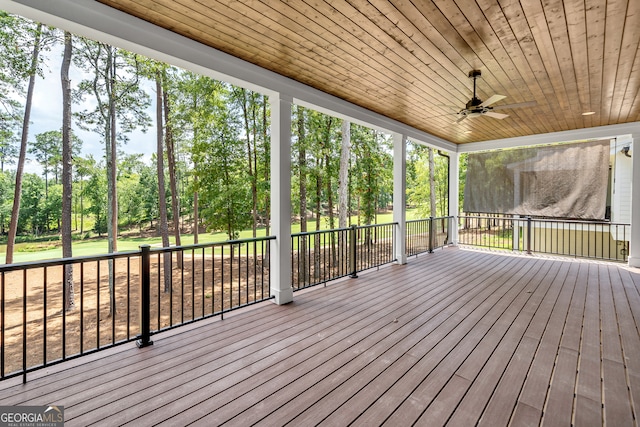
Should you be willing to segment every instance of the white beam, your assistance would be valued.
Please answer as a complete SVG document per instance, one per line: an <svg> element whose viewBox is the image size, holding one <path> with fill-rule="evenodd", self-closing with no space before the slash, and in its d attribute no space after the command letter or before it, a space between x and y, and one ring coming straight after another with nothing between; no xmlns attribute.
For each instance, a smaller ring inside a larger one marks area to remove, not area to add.
<svg viewBox="0 0 640 427"><path fill-rule="evenodd" d="M396 236L395 255L397 264L406 264L406 205L406 138L404 135L395 133L393 137L393 221L398 224Z"/></svg>
<svg viewBox="0 0 640 427"><path fill-rule="evenodd" d="M460 144L457 151L460 153L503 149L566 142L601 139L614 138L620 135L630 134L638 131L639 122L633 122L624 124L612 125L541 134L519 137L477 142L464 144Z"/></svg>
<svg viewBox="0 0 640 427"><path fill-rule="evenodd" d="M276 305L285 304L293 301L293 292L291 280L291 174L291 121L292 99L281 96L274 95L270 97L271 116L271 213L270 218L272 233L275 237L271 242L270 279L271 295L275 297Z"/></svg>

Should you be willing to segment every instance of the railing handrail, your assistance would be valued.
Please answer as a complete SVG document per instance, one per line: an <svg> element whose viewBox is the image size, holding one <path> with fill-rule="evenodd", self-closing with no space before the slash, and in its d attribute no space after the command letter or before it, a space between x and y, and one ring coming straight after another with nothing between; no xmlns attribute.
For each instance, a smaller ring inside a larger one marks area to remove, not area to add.
<svg viewBox="0 0 640 427"><path fill-rule="evenodd" d="M93 255L75 256L48 260L30 261L8 264L0 264L0 272L7 272L11 271L35 268L49 267L87 262L110 260L135 256L140 256L142 252L139 248L138 250L120 251L112 253ZM156 248L150 245L150 253L159 253L172 252L215 247L220 246L240 244L270 240L275 240L275 236L264 236L260 237L231 240L217 242L199 243L198 244L163 247Z"/></svg>
<svg viewBox="0 0 640 427"><path fill-rule="evenodd" d="M0 272L4 272L36 268L48 267L85 262L109 260L140 255L141 251L139 250L133 250L131 251L126 251L111 253L96 255L91 255L77 256L62 258L45 260L18 262L20 263L4 264L0 264Z"/></svg>
<svg viewBox="0 0 640 427"><path fill-rule="evenodd" d="M315 230L303 232L292 233L290 237L297 237L318 234L334 232L347 231L354 227L358 229L363 229L379 227L387 226L392 225L398 225L398 222L387 222L389 223L373 224L362 225L352 224L351 226L340 228L325 229L319 230Z"/></svg>
<svg viewBox="0 0 640 427"><path fill-rule="evenodd" d="M376 224L360 225L356 225L357 230L358 229L362 229L380 227L395 225L398 225L398 222L389 222L387 223Z"/></svg>
<svg viewBox="0 0 640 427"><path fill-rule="evenodd" d="M352 227L348 227L344 228L339 228L329 229L315 230L303 232L292 233L291 236L292 237L306 236L310 235L326 233L333 232L348 231Z"/></svg>
<svg viewBox="0 0 640 427"><path fill-rule="evenodd" d="M276 236L264 236L252 238L239 239L229 240L218 242L201 243L188 245L182 245L178 246L172 245L168 247L150 247L150 252L155 253L175 252L196 249L210 248L220 246L244 244L249 243L262 241L275 240Z"/></svg>
<svg viewBox="0 0 640 427"><path fill-rule="evenodd" d="M480 216L470 215L458 215L458 218L487 219L523 221L530 217L532 221L540 222L561 223L591 224L593 225L630 226L630 223L620 223L603 220L587 220L565 219L538 218L527 216L509 217L497 216L493 213L491 216L487 215Z"/></svg>
<svg viewBox="0 0 640 427"><path fill-rule="evenodd" d="M455 217L451 215L448 216L431 217L427 218L420 218L411 220L407 220L406 223L412 223L426 221L433 219L434 220L451 219Z"/></svg>

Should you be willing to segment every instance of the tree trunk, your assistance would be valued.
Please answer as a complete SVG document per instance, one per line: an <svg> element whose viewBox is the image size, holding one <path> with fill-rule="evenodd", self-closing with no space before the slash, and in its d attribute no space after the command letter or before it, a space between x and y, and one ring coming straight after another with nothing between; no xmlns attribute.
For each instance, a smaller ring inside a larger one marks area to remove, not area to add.
<svg viewBox="0 0 640 427"><path fill-rule="evenodd" d="M436 200L435 177L435 173L434 150L429 147L428 150L429 172L430 197L430 213L431 217L436 217Z"/></svg>
<svg viewBox="0 0 640 427"><path fill-rule="evenodd" d="M350 121L342 120L341 131L342 136L341 141L340 157L338 183L338 227L341 229L347 228L348 224L349 207L348 206L349 184L348 186L349 166L350 150L351 146L350 137ZM349 256L344 232L338 233L338 243L339 259L345 259Z"/></svg>
<svg viewBox="0 0 640 427"><path fill-rule="evenodd" d="M163 145L163 95L161 77L159 70L156 74L156 91L157 95L156 102L157 145L157 164L158 186L159 208L159 227L162 240L162 246L167 249L170 245L168 228L164 170L164 165L163 158L164 154ZM172 275L171 262L171 252L164 252L164 293L171 293L172 289L171 284Z"/></svg>
<svg viewBox="0 0 640 427"><path fill-rule="evenodd" d="M297 112L298 114L298 140L299 188L299 194L300 200L299 204L300 224L300 230L303 234L307 232L307 189L306 185L307 171L306 172L305 126L304 111L303 107L298 106ZM301 264L299 268L302 273L302 280L305 285L308 280L308 271L307 235L301 236L298 250L302 253L300 260Z"/></svg>
<svg viewBox="0 0 640 427"><path fill-rule="evenodd" d="M263 96L262 122L262 126L264 149L265 154L264 157L264 163L263 167L264 173L264 182L270 182L270 156L266 153L270 153L270 143L267 131L267 103L266 96ZM270 232L270 196L269 192L265 192L264 198L266 225L266 236L269 236Z"/></svg>
<svg viewBox="0 0 640 427"><path fill-rule="evenodd" d="M338 184L339 202L338 210L339 220L338 228L346 228L348 225L348 181L349 163L351 143L350 142L350 122L343 120L342 125L342 132L341 149L339 171L339 180Z"/></svg>
<svg viewBox="0 0 640 427"><path fill-rule="evenodd" d="M178 200L178 195L176 173L175 148L174 143L173 132L170 120L170 108L168 96L168 92L164 88L162 93L165 125L165 136L170 183L172 214L172 220L174 229L175 243L176 247L181 245L180 230L180 210ZM177 253L177 266L182 269L182 252ZM166 83L166 73L162 73L162 83Z"/></svg>
<svg viewBox="0 0 640 427"><path fill-rule="evenodd" d="M6 255L5 264L13 264L13 256L18 223L21 199L22 181L27 148L27 144L33 95L35 83L36 71L40 49L42 24L38 24L34 41L31 64L31 74L29 80L23 120L23 124L19 157L16 172L16 181L14 191L14 198L7 240Z"/></svg>
<svg viewBox="0 0 640 427"><path fill-rule="evenodd" d="M198 197L198 192L194 190L193 201L193 224L194 228L193 232L194 240L194 244L198 244L199 240L199 219L198 206L199 202ZM197 180L196 176L193 180Z"/></svg>
<svg viewBox="0 0 640 427"><path fill-rule="evenodd" d="M80 234L83 235L84 233L84 202L83 198L84 186L83 178L80 181Z"/></svg>
<svg viewBox="0 0 640 427"><path fill-rule="evenodd" d="M322 168L322 164L320 164L320 170L317 171L316 176L316 204L315 208L316 212L316 226L314 230L319 231L321 227L321 207L322 187L323 183L322 180L322 176L320 171Z"/></svg>
<svg viewBox="0 0 640 427"><path fill-rule="evenodd" d="M63 108L62 143L62 216L61 220L62 252L63 258L72 257L72 237L71 233L72 205L72 149L71 126L71 84L69 76L69 69L71 61L72 49L72 35L68 32L64 32L64 53L61 70L61 77ZM70 311L74 306L73 265L66 263L64 275L65 310Z"/></svg>
<svg viewBox="0 0 640 427"><path fill-rule="evenodd" d="M108 89L109 93L108 104L107 136L106 145L107 189L108 208L107 211L107 228L108 252L113 253L117 252L118 215L117 190L117 135L116 130L117 126L115 84L117 70L116 63L115 53L112 47L108 47L108 58L107 67L109 75L108 82ZM114 316L117 311L115 297L115 279L114 262L111 258L108 262L110 301L110 316Z"/></svg>
<svg viewBox="0 0 640 427"><path fill-rule="evenodd" d="M321 209L322 177L321 172L322 168L322 164L320 164L320 167L316 174L316 228L315 226L316 231L319 231L321 227ZM321 254L320 233L316 233L314 236L314 249L313 253L314 265L314 278L316 282L319 280Z"/></svg>
<svg viewBox="0 0 640 427"><path fill-rule="evenodd" d="M199 207L198 184L198 178L196 172L193 175L194 182L193 183L194 188L193 201L193 230L194 244L199 244ZM194 127L194 131L193 140L197 141L198 132L197 127ZM194 160L194 166L193 170L196 171L198 170L198 164Z"/></svg>
<svg viewBox="0 0 640 427"><path fill-rule="evenodd" d="M246 90L242 88L243 89L239 89L242 96L241 101L246 138L247 148L248 170L250 180L252 199L252 235L255 239L257 228L258 219L257 204L257 164L255 161L256 142L255 144L255 125L253 132L249 123L249 108L253 108L252 104L247 105L248 102L246 94ZM253 134L253 145L251 140Z"/></svg>

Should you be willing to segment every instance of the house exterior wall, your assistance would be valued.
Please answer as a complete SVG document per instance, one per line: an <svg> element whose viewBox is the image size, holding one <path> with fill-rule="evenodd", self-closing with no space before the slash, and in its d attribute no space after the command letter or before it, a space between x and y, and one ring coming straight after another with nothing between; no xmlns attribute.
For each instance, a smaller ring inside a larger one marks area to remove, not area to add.
<svg viewBox="0 0 640 427"><path fill-rule="evenodd" d="M632 158L624 154L623 148L631 145L630 137L622 137L616 139L615 148L615 154L613 157L613 181L611 199L611 222L616 223L623 223L627 224L631 223L631 186L633 177Z"/></svg>

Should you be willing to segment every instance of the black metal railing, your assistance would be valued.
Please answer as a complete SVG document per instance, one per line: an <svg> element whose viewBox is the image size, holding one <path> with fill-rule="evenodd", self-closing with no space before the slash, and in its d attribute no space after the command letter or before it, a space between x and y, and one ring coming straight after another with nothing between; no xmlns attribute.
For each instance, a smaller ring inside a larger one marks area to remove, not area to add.
<svg viewBox="0 0 640 427"><path fill-rule="evenodd" d="M482 215L458 216L459 231L458 240L461 245L467 245L516 251L533 252L567 256L625 262L628 256L630 232L630 225L604 222L545 219L535 219L528 217L517 217Z"/></svg>
<svg viewBox="0 0 640 427"><path fill-rule="evenodd" d="M270 242L275 236L208 244L163 248L141 247L139 251L0 266L0 339L2 350L0 357L0 380L21 375L25 381L27 373L59 362L135 340L141 347L152 344L151 338L155 333L270 299ZM503 216L460 216L459 221L459 244L511 250L625 261L628 255L629 225L619 224L522 218ZM346 276L357 277L358 272L396 261L397 222L396 223L292 234L292 287L297 290ZM448 243L451 217L407 221L406 234L406 255L429 252ZM67 272L72 272L74 308L66 309L71 298L65 285Z"/></svg>
<svg viewBox="0 0 640 427"><path fill-rule="evenodd" d="M446 217L442 217L413 220L407 221L406 226L406 250L407 256L412 256L427 252L433 252L434 249L443 247L447 245L449 241L449 222L454 219L451 215Z"/></svg>
<svg viewBox="0 0 640 427"><path fill-rule="evenodd" d="M297 290L320 284L346 276L356 277L358 272L377 267L395 261L395 239L397 223L360 226L352 226L348 228L318 231L292 234L292 289Z"/></svg>
<svg viewBox="0 0 640 427"><path fill-rule="evenodd" d="M21 375L25 381L27 373L50 365L138 339L139 345L148 345L154 333L216 315L270 298L269 267L271 237L208 244L163 248L142 247L139 251L0 266L0 339L2 350L0 357L0 380ZM66 310L70 296L65 290L65 270L72 272L74 308Z"/></svg>

